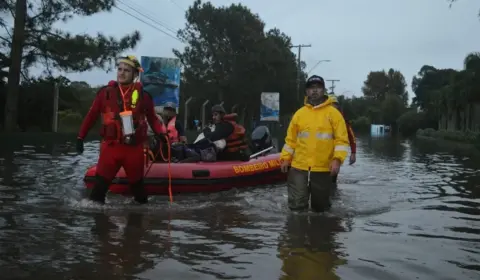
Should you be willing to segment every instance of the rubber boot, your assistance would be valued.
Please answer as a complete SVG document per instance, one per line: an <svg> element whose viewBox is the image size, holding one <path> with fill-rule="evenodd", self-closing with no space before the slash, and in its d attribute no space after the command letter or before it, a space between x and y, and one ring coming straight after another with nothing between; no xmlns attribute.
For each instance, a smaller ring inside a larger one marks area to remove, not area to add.
<svg viewBox="0 0 480 280"><path fill-rule="evenodd" d="M141 180L131 185L130 186L130 190L136 202L142 204L146 204L148 201L148 196L145 190L143 180Z"/></svg>
<svg viewBox="0 0 480 280"><path fill-rule="evenodd" d="M90 195L89 199L96 202L104 204L105 202L106 195L109 189L109 185L110 185L104 177L97 175L96 176L96 182L90 194Z"/></svg>

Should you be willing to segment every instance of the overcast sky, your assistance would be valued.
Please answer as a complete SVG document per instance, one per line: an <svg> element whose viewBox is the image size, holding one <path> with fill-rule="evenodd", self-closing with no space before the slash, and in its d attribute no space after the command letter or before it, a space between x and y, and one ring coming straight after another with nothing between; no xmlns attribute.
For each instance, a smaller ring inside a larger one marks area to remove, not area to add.
<svg viewBox="0 0 480 280"><path fill-rule="evenodd" d="M268 29L276 27L290 36L294 44L312 44L311 48L302 49L302 60L306 61L308 71L320 60L328 59L332 62L321 63L311 74L318 74L327 79L339 79L336 89L337 94L362 96L361 89L367 74L371 71L393 68L402 71L409 85L409 97L412 97L410 86L412 78L424 64L428 64L440 68L463 68L463 58L471 51L480 51L480 22L477 16L480 2L473 0L460 0L450 8L446 0L302 0L293 1L280 0L243 0L239 2L250 8L254 13L258 13ZM95 33L100 32L118 37L134 30L141 31L143 39L131 53L139 56L150 56L173 57L172 48L182 48L183 44L156 29L115 8L112 13L103 13L90 17L73 19L64 27L75 33ZM145 15L152 17L169 28L176 30L185 26L184 12L194 0L120 0L119 7L142 18L161 30L171 33L164 27L152 22L125 5L129 5ZM96 70L91 72L69 74L71 80L83 80L93 85L105 84L109 80L114 78L114 74ZM222 0L213 0L213 5L228 5L240 1Z"/></svg>

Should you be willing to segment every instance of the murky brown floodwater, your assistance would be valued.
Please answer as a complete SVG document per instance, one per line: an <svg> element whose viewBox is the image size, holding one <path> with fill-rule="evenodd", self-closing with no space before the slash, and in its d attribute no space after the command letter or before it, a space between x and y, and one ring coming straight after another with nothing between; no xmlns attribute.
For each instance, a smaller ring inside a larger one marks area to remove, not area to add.
<svg viewBox="0 0 480 280"><path fill-rule="evenodd" d="M76 156L68 146L40 140L16 141L15 145L2 144L0 167L2 180L0 186L0 279L319 279L435 279L480 279L480 186L479 161L464 155L457 156L436 150L431 144L385 139L370 140L366 138L359 140L358 164L343 167L337 196L333 210L326 215L301 215L289 213L286 206L286 188L282 186L257 188L202 196L176 197L176 204L169 209L167 197L155 197L149 206L136 206L123 197L110 197L108 205L103 208L95 207L83 199L84 191L81 179L87 166L95 162L98 142L88 143L84 156Z"/></svg>

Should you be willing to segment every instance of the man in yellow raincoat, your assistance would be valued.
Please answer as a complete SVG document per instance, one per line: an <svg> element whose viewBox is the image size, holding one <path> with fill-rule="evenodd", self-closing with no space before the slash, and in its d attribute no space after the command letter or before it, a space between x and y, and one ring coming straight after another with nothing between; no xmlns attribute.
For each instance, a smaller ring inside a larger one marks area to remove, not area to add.
<svg viewBox="0 0 480 280"><path fill-rule="evenodd" d="M288 205L291 210L308 210L309 202L311 196L311 209L320 213L327 210L331 207L330 197L333 185L331 176L338 174L341 165L347 156L349 149L349 140L345 122L343 116L332 104L332 99L325 94L325 83L322 77L314 75L306 81L306 98L305 105L294 114L288 128L284 146L281 153L282 171L288 173Z"/></svg>

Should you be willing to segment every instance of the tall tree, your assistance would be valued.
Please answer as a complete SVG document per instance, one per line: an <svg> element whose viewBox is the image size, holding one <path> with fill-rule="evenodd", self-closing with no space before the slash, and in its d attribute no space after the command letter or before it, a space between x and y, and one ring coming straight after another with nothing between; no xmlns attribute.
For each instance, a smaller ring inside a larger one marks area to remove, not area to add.
<svg viewBox="0 0 480 280"><path fill-rule="evenodd" d="M369 73L366 79L362 88L362 91L365 97L369 97L378 102L382 102L385 98L387 94L393 94L399 97L404 103L406 106L408 99L408 93L406 89L407 85L403 74L399 71L391 69L387 72L383 70L381 71L373 71Z"/></svg>
<svg viewBox="0 0 480 280"><path fill-rule="evenodd" d="M0 6L0 25L5 31L0 37L1 45L0 54L0 69L7 67L9 72L7 100L5 107L5 130L13 131L16 125L20 75L27 77L29 68L38 65L42 66L46 74L50 74L53 69L64 71L85 71L95 68L108 69L112 64L114 58L120 53L135 46L141 37L138 30L118 40L99 33L95 36L90 36L85 34L73 35L67 32L53 28L54 24L60 21L66 22L76 16L89 16L102 11L110 11L115 4L115 0L41 0L34 3L29 3L25 0L3 0ZM14 19L14 26L10 25L8 20L4 20L9 16ZM10 55L5 54L10 49Z"/></svg>
<svg viewBox="0 0 480 280"><path fill-rule="evenodd" d="M295 103L295 90L297 69L295 57L290 50L291 39L277 29L264 32L265 25L258 16L241 4L233 4L227 7L215 7L209 2L203 3L199 0L196 0L186 13L187 24L185 28L179 31L178 36L188 44L183 51L174 50L175 55L179 58L184 66L184 72L185 82L192 91L188 95L208 99L213 103L224 101L227 106L235 104L248 105L249 116L258 115L260 104L260 95L262 91L275 91L280 92L282 103L286 105L281 107L282 113L293 110Z"/></svg>

